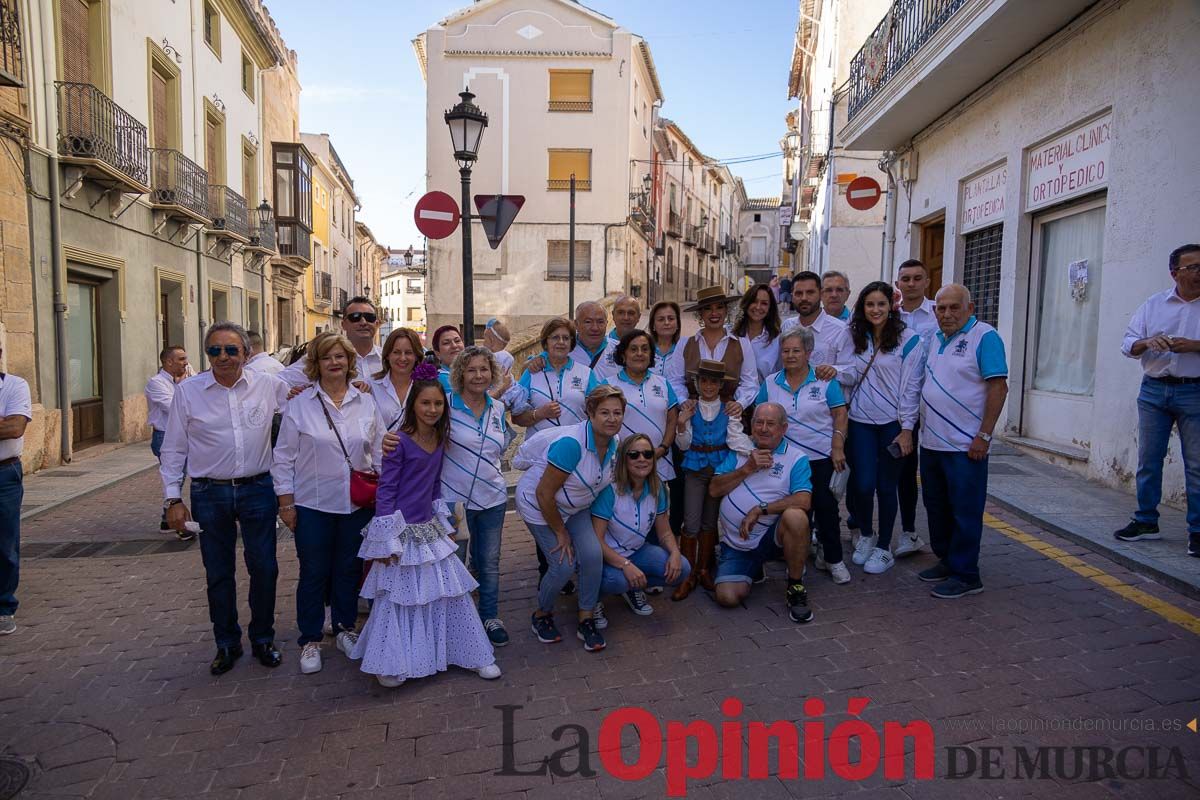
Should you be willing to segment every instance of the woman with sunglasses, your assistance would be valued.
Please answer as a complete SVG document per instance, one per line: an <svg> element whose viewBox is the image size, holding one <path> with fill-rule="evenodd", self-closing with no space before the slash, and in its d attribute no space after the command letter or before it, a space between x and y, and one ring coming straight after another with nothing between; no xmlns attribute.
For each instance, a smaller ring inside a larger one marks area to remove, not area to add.
<svg viewBox="0 0 1200 800"><path fill-rule="evenodd" d="M288 402L283 417L271 472L279 504L278 515L294 534L300 572L296 595L301 672L308 675L322 669L321 649L325 597L329 596L337 647L348 654L357 640L357 588L363 565L358 556L362 529L372 520L373 508L355 506L350 499L350 470L378 472L381 461L382 422L371 394L357 390L351 383L356 376L355 351L347 338L331 331L318 335L309 345L306 375L312 385Z"/></svg>
<svg viewBox="0 0 1200 800"><path fill-rule="evenodd" d="M438 360L438 379L447 393L451 390L449 380L451 367L458 354L464 349L465 345L458 327L451 325L443 325L436 330L431 341L432 348Z"/></svg>
<svg viewBox="0 0 1200 800"><path fill-rule="evenodd" d="M613 483L601 493L591 507L592 523L604 557L600 595L620 594L633 612L641 617L652 614L654 609L645 601L644 590L652 586L675 587L688 578L692 566L682 555L668 523L668 502L667 491L657 472L658 455L651 438L640 432L623 439L618 449ZM652 529L657 537L657 544L646 541Z"/></svg>
<svg viewBox="0 0 1200 800"><path fill-rule="evenodd" d="M780 364L779 342L781 319L775 292L767 284L757 284L744 294L740 302L738 319L733 329L733 336L747 339L751 344L760 380L776 372ZM772 285L776 284L779 279L776 275Z"/></svg>
<svg viewBox="0 0 1200 800"><path fill-rule="evenodd" d="M413 330L401 327L392 331L385 341L382 350L383 369L370 376L372 393L387 431L396 431L403 421L405 404L412 385L412 372L421 359L422 347L419 335Z"/></svg>

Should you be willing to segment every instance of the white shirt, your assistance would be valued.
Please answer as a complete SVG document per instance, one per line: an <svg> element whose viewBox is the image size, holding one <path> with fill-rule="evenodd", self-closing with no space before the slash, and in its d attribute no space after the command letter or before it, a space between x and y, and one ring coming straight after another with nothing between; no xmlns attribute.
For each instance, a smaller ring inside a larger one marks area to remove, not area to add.
<svg viewBox="0 0 1200 800"><path fill-rule="evenodd" d="M403 398L399 398L388 374L380 378L370 378L371 393L384 424L386 430L394 432L398 430L403 421L405 405L411 389L411 381L408 390Z"/></svg>
<svg viewBox="0 0 1200 800"><path fill-rule="evenodd" d="M617 374L603 382L620 389L627 402L622 424L622 435L643 434L649 437L654 448L661 445L665 436L668 413L678 406L678 400L672 388L663 377L647 372L640 383L634 382L622 367ZM657 473L662 480L667 481L674 479L676 475L670 456L657 460Z"/></svg>
<svg viewBox="0 0 1200 800"><path fill-rule="evenodd" d="M495 359L502 373L510 372L514 364L514 356L506 350L501 350L493 353Z"/></svg>
<svg viewBox="0 0 1200 800"><path fill-rule="evenodd" d="M262 352L255 355L246 363L245 368L259 372L268 374L277 375L287 369L282 363L268 353Z"/></svg>
<svg viewBox="0 0 1200 800"><path fill-rule="evenodd" d="M353 469L378 472L382 457L381 450L383 424L371 395L360 392L353 386L349 387L339 409L318 385L312 385L288 402L281 423L271 471L275 494L280 495L293 494L296 506L329 513L348 514L357 509L350 501L350 469L329 420L333 422L350 458ZM319 403L324 403L329 415L328 421Z"/></svg>
<svg viewBox="0 0 1200 800"><path fill-rule="evenodd" d="M754 338L749 340L753 350L757 370L760 382L764 380L780 368L780 349L779 338L770 339L768 333L764 327L764 331Z"/></svg>
<svg viewBox="0 0 1200 800"><path fill-rule="evenodd" d="M988 379L1007 376L1008 372L1003 343L999 335L989 324L979 322L973 315L961 330L948 339L939 331L929 343L921 396L921 447L937 451L966 452L979 431L986 405Z"/></svg>
<svg viewBox="0 0 1200 800"><path fill-rule="evenodd" d="M818 313L811 326L801 324L799 316L792 317L784 323L782 333L785 333L797 327L805 328L814 335L814 348L809 358L811 366L837 365L847 358L853 349L848 324L827 314L823 310Z"/></svg>
<svg viewBox="0 0 1200 800"><path fill-rule="evenodd" d="M18 415L32 421L31 398L28 383L21 377L9 374L0 374L0 418ZM24 435L16 438L0 440L0 461L22 455Z"/></svg>
<svg viewBox="0 0 1200 800"><path fill-rule="evenodd" d="M723 543L736 550L749 551L755 549L765 533L778 521L780 514L761 514L747 539L741 539L739 529L749 512L761 502L772 503L797 492L811 492L811 470L808 459L800 449L784 440L772 453L772 467L756 471L743 480L720 501L719 525ZM715 470L715 475L723 475L740 468L749 459L748 455L731 451Z"/></svg>
<svg viewBox="0 0 1200 800"><path fill-rule="evenodd" d="M585 406L586 396L599 384L593 372L585 363L576 362L572 357L557 371L550 365L549 357L542 353L544 365L540 372L535 373L527 369L516 384L520 392L506 392L504 397L513 401L512 413L518 414L556 402L560 403L561 413L557 419L542 419L533 424L530 429L535 432L576 424L586 420Z"/></svg>
<svg viewBox="0 0 1200 800"><path fill-rule="evenodd" d="M449 396L450 414L450 438L445 448L441 477L442 498L448 503L464 503L470 510L484 510L507 504L507 483L502 473L500 460L505 448L505 404L485 394L485 410L478 418L458 394L452 392Z"/></svg>
<svg viewBox="0 0 1200 800"><path fill-rule="evenodd" d="M608 521L605 531L605 543L621 556L629 558L644 546L649 533L654 528L657 517L669 512L669 500L666 486L661 484L657 495L651 493L649 483L644 483L640 493L634 498L632 490L617 494L613 485L608 486L591 506L591 516Z"/></svg>
<svg viewBox="0 0 1200 800"><path fill-rule="evenodd" d="M382 356L382 348L376 344L367 355L357 355L356 364L357 374L355 380L370 381L377 372L381 371L383 367ZM309 385L312 381L305 374L305 369L308 362L308 356L307 351L303 357L279 373L279 377L292 387Z"/></svg>
<svg viewBox="0 0 1200 800"><path fill-rule="evenodd" d="M898 346L889 351L881 351L873 358L875 347L873 339L868 335L867 348L861 353L854 353L851 347L844 355L846 362L838 364L838 380L846 387L849 398L849 418L855 422L877 425L899 422L903 430L913 430L918 419L922 381L924 376L925 349L921 344L921 338L914 330L905 328L901 333Z"/></svg>
<svg viewBox="0 0 1200 800"><path fill-rule="evenodd" d="M914 330L923 340L927 340L939 329L937 320L934 310L936 305L934 301L924 297L919 307L911 312L901 310L901 319L909 329Z"/></svg>
<svg viewBox="0 0 1200 800"><path fill-rule="evenodd" d="M594 358L598 355L602 361L605 351L616 345L614 341L606 335L596 350L590 351L585 347L582 341L577 336L576 345L569 355L573 361L591 369L591 365ZM601 361L597 359L597 367Z"/></svg>
<svg viewBox="0 0 1200 800"><path fill-rule="evenodd" d="M725 353L731 342L736 343L742 348L743 359L739 384L733 399L746 409L751 405L759 387L758 370L752 345L748 339L727 334L710 350L701 332L697 332L694 336L698 346L700 359L722 361ZM678 343L670 358L667 367L666 378L679 398L691 397L687 386L686 366L684 357L687 339L683 339Z"/></svg>
<svg viewBox="0 0 1200 800"><path fill-rule="evenodd" d="M1160 334L1191 339L1200 339L1200 298L1188 302L1179 296L1176 287L1151 296L1134 314L1127 328L1122 345L1122 353L1130 357L1133 344L1138 340L1152 337ZM1172 353L1147 349L1139 356L1144 374L1150 377L1200 377L1200 353Z"/></svg>
<svg viewBox="0 0 1200 800"><path fill-rule="evenodd" d="M740 418L736 417L728 417L726 441L726 446L731 450L741 453L750 453L753 448L753 443L744 432ZM712 422L724 409L724 403L719 400L713 401L707 401L697 398L695 414L699 415L705 422ZM684 422L682 431L677 430L675 441L675 446L682 451L688 450L692 444L693 438L692 417Z"/></svg>
<svg viewBox="0 0 1200 800"><path fill-rule="evenodd" d="M173 376L161 368L156 374L149 379L144 389L148 410L148 423L154 430L161 431L166 430L170 409L177 385Z"/></svg>
<svg viewBox="0 0 1200 800"><path fill-rule="evenodd" d="M185 466L193 478L229 479L249 477L270 471L272 461L270 441L272 416L287 405L288 385L277 377L244 370L232 387L228 388L216 382L211 371L206 371L177 385L161 450L160 468L165 498L180 498Z"/></svg>
<svg viewBox="0 0 1200 800"><path fill-rule="evenodd" d="M526 471L519 480L515 491L516 507L523 519L529 524L547 525L536 496L537 488L549 463L567 474L567 478L555 496L555 504L564 522L573 515L589 508L601 493L614 480L614 462L619 437L613 436L604 455L597 452L595 439L590 421L574 425L546 430L526 439L519 449L513 466Z"/></svg>
<svg viewBox="0 0 1200 800"><path fill-rule="evenodd" d="M798 447L813 461L831 457L834 427L831 410L847 405L839 382L835 381L824 381L817 379L813 368L809 367L808 374L797 390L793 392L787 379L786 372L782 370L769 377L762 387L756 399L756 405L774 401L784 407L788 417L788 427L785 433L785 439Z"/></svg>

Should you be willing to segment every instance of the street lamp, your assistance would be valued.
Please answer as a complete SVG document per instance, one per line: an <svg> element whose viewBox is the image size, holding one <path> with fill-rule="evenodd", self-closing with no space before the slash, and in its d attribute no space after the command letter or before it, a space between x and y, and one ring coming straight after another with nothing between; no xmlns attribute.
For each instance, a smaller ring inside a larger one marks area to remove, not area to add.
<svg viewBox="0 0 1200 800"><path fill-rule="evenodd" d="M413 261L414 255L411 245L404 254L403 258L406 266L411 266Z"/></svg>
<svg viewBox="0 0 1200 800"><path fill-rule="evenodd" d="M476 160L483 132L488 123L488 116L473 103L475 95L465 89L460 95L461 101L443 115L450 130L455 157L460 169L462 196L461 204L463 287L464 341L467 346L474 345L474 321L472 259L470 197L470 181L472 165Z"/></svg>

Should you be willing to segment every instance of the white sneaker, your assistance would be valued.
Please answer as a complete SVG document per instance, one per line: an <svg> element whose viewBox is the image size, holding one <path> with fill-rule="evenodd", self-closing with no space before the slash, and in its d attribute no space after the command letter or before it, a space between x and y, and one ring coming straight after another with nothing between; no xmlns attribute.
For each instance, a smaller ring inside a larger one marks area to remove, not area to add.
<svg viewBox="0 0 1200 800"><path fill-rule="evenodd" d="M497 664L493 663L477 670L478 675L482 678L488 680L493 680L501 677L502 672Z"/></svg>
<svg viewBox="0 0 1200 800"><path fill-rule="evenodd" d="M377 679L380 685L385 688L394 688L400 686L405 682L403 678L394 676L376 675Z"/></svg>
<svg viewBox="0 0 1200 800"><path fill-rule="evenodd" d="M645 594L651 595L662 594L664 590L664 586L653 586L649 587L645 590Z"/></svg>
<svg viewBox="0 0 1200 800"><path fill-rule="evenodd" d="M876 548L877 538L877 534L869 537L860 536L854 547L854 551L852 555L852 562L857 565L864 565L872 551Z"/></svg>
<svg viewBox="0 0 1200 800"><path fill-rule="evenodd" d="M358 633L351 631L342 631L337 635L336 640L337 647L349 658L352 650L356 644L358 639Z"/></svg>
<svg viewBox="0 0 1200 800"><path fill-rule="evenodd" d="M300 661L300 669L303 674L312 674L321 671L322 667L322 658L319 645L313 641L303 646Z"/></svg>
<svg viewBox="0 0 1200 800"><path fill-rule="evenodd" d="M597 629L604 629L608 627L608 621L605 615L604 607L601 602L597 602L593 610L593 619Z"/></svg>
<svg viewBox="0 0 1200 800"><path fill-rule="evenodd" d="M845 584L851 582L851 576L844 562L836 562L829 565L830 576L835 584Z"/></svg>
<svg viewBox="0 0 1200 800"><path fill-rule="evenodd" d="M900 558L922 552L924 544L917 534L910 532L902 532L901 536L895 547L894 554L896 558Z"/></svg>
<svg viewBox="0 0 1200 800"><path fill-rule="evenodd" d="M327 605L325 608L325 613L324 622L322 630L323 635L333 635L333 630L331 612L331 608Z"/></svg>
<svg viewBox="0 0 1200 800"><path fill-rule="evenodd" d="M870 574L881 574L891 568L894 564L894 557L889 551L876 547L870 553L863 567L864 572Z"/></svg>

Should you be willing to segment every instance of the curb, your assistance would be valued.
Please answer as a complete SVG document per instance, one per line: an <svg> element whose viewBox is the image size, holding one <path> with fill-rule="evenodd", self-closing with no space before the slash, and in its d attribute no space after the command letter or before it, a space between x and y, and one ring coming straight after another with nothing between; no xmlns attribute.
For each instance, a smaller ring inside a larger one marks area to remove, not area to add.
<svg viewBox="0 0 1200 800"><path fill-rule="evenodd" d="M1135 559L1117 550L1105 547L1094 540L1076 534L1058 525L1041 518L1036 514L989 493L987 496L989 501L1029 522L1033 523L1052 532L1061 537L1086 548L1138 574L1152 579L1166 587L1193 600L1200 600L1200 587L1164 571L1157 567Z"/></svg>
<svg viewBox="0 0 1200 800"><path fill-rule="evenodd" d="M22 513L20 517L21 521L32 519L54 510L72 501L94 494L128 478L137 476L149 471L158 469L158 464L152 464L136 470L111 477L101 483L83 490L64 495L53 502Z"/></svg>

